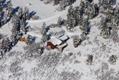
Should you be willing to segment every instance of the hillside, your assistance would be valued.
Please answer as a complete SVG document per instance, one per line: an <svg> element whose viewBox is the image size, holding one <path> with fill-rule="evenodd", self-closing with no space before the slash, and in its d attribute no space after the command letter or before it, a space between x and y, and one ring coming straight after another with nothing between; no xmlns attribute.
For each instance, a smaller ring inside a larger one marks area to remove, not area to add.
<svg viewBox="0 0 119 80"><path fill-rule="evenodd" d="M119 80L119 41L119 4L119 0L75 0L65 0L61 2L57 2L60 1L52 2L56 0L12 0L7 4L7 0L0 6L2 7L4 16L0 20L1 21L0 28L0 80ZM7 6L6 8L2 5ZM0 17L1 15L3 13L0 13ZM63 9L62 6L60 6L63 5Z"/></svg>

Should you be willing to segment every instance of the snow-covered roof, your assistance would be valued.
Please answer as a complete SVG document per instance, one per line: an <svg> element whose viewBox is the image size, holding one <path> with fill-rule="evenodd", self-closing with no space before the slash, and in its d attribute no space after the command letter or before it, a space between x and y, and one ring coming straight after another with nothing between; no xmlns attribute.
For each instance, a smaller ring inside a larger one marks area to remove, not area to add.
<svg viewBox="0 0 119 80"><path fill-rule="evenodd" d="M62 36L59 38L59 39L63 41L68 39L69 37L66 35Z"/></svg>
<svg viewBox="0 0 119 80"><path fill-rule="evenodd" d="M52 38L48 41L50 41L55 45L59 45L63 42L59 39L54 37L50 37Z"/></svg>

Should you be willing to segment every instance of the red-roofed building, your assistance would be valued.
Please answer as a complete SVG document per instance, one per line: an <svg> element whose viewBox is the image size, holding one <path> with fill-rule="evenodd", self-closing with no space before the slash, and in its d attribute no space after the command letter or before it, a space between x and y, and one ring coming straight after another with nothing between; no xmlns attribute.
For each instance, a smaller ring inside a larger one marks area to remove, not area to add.
<svg viewBox="0 0 119 80"><path fill-rule="evenodd" d="M47 42L47 48L49 49L53 49L57 48L57 45L55 45L51 42Z"/></svg>

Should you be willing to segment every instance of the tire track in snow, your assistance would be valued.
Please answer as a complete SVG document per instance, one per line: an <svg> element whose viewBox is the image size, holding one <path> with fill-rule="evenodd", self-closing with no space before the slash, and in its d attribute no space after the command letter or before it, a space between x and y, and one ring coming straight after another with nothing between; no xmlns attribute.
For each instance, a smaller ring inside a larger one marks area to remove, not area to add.
<svg viewBox="0 0 119 80"><path fill-rule="evenodd" d="M50 21L56 19L61 16L65 15L65 11L63 12L61 12L58 14L45 19L37 20L29 20L26 22L31 23L40 23Z"/></svg>

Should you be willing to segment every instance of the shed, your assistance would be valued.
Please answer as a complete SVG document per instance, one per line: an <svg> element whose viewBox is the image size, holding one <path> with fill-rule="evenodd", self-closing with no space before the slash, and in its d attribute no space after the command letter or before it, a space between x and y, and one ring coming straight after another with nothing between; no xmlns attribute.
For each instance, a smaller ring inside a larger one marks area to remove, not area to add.
<svg viewBox="0 0 119 80"><path fill-rule="evenodd" d="M64 35L58 38L63 42L65 42L70 38L66 35Z"/></svg>
<svg viewBox="0 0 119 80"><path fill-rule="evenodd" d="M27 43L27 38L25 37L21 37L19 40L19 41Z"/></svg>

